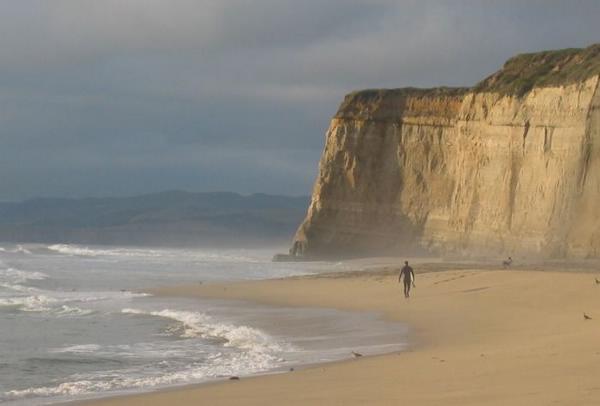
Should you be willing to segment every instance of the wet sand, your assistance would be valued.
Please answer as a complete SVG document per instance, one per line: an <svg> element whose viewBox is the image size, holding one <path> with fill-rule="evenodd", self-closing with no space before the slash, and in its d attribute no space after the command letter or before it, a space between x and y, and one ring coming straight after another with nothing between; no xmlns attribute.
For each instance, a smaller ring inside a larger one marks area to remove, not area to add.
<svg viewBox="0 0 600 406"><path fill-rule="evenodd" d="M423 405L600 405L600 285L595 282L600 272L566 272L531 270L455 269L451 266L429 265L423 274L417 265L416 289L407 301L397 280L397 269L380 270L229 284L193 284L155 289L151 292L158 295L246 300L270 305L330 307L343 310L380 312L384 318L406 322L411 326L409 349L404 352L372 357L366 356L341 362L313 366L287 373L250 377L138 395L101 399L82 403L95 406L140 405L395 405L400 404ZM584 312L593 318L585 321Z"/></svg>

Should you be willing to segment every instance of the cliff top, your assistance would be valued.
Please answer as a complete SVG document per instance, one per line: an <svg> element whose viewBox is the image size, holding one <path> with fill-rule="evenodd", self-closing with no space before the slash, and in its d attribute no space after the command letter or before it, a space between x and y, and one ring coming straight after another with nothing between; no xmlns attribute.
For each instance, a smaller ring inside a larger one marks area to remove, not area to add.
<svg viewBox="0 0 600 406"><path fill-rule="evenodd" d="M470 88L448 87L426 88L414 88L386 89L371 89L352 92L345 97L335 117L368 120L372 119L383 120L398 120L400 112L404 118L414 115L425 116L453 117L456 113L465 93L469 92Z"/></svg>
<svg viewBox="0 0 600 406"><path fill-rule="evenodd" d="M424 88L410 87L387 89L367 89L355 91L348 94L345 98L354 102L370 102L376 99L384 97L404 97L408 96L423 97L429 97L452 96L462 95L471 89L470 88L464 87L444 87Z"/></svg>
<svg viewBox="0 0 600 406"><path fill-rule="evenodd" d="M417 88L412 87L392 89L369 89L352 92L345 97L336 115L337 118L380 119L398 119L398 113L402 111L402 116L440 114L451 117L457 109L451 108L440 112L441 101L449 102L458 101L468 92L491 92L521 97L535 87L543 87L565 85L585 80L594 75L600 74L600 44L594 44L585 48L572 48L520 54L509 59L500 70L488 77L471 88L457 87Z"/></svg>
<svg viewBox="0 0 600 406"><path fill-rule="evenodd" d="M521 54L509 59L504 65L502 69L483 80L474 87L474 91L485 91L522 96L535 87L544 87L568 84L584 80L592 76L600 73L600 44L595 44L585 48L572 48L531 53Z"/></svg>

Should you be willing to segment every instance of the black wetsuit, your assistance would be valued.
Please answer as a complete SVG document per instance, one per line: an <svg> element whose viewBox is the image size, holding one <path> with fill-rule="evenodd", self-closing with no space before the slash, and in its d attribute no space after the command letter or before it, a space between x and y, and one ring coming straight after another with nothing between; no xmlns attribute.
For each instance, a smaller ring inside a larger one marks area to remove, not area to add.
<svg viewBox="0 0 600 406"><path fill-rule="evenodd" d="M415 278L414 277L414 273L413 269L409 265L405 265L401 270L400 274L399 279L403 278L404 286L404 291L405 297L409 297L410 288Z"/></svg>

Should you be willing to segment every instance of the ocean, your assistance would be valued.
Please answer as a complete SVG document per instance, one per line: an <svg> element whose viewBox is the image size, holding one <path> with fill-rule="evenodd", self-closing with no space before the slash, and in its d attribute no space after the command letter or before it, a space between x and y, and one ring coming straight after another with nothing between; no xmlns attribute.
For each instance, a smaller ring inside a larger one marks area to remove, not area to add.
<svg viewBox="0 0 600 406"><path fill-rule="evenodd" d="M372 354L403 350L407 329L403 324L382 321L376 314L346 312L329 309L272 307L233 301L157 297L139 292L145 288L190 283L264 279L348 269L345 263L274 263L270 261L275 249L247 250L217 250L81 246L73 245L4 245L0 246L0 403L8 405L40 405L87 398L154 390L171 386L205 382L229 377L290 370L291 367L350 358L352 350Z"/></svg>

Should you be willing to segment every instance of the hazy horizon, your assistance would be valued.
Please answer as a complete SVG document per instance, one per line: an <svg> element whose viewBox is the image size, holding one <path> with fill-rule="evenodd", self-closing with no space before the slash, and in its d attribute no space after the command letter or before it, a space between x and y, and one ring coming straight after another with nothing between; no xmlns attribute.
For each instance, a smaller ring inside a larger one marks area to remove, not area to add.
<svg viewBox="0 0 600 406"><path fill-rule="evenodd" d="M279 195L253 194L246 196L235 193L190 193L179 191L125 197L90 199L40 199L14 203L0 203L0 241L23 243L56 243L109 245L230 247L254 247L288 243L306 214L309 196L292 197Z"/></svg>
<svg viewBox="0 0 600 406"><path fill-rule="evenodd" d="M109 194L105 195L87 195L71 197L67 196L51 195L34 195L23 199L13 200L4 200L0 199L0 204L4 203L8 204L15 203L22 203L33 200L75 200L98 199L124 199L172 193L197 194L235 194L244 197L250 197L256 195L263 195L275 197L298 198L310 198L311 193L301 194L267 193L261 192L251 192L243 193L227 190L218 190L196 191L181 189L165 189L152 192L113 195Z"/></svg>

